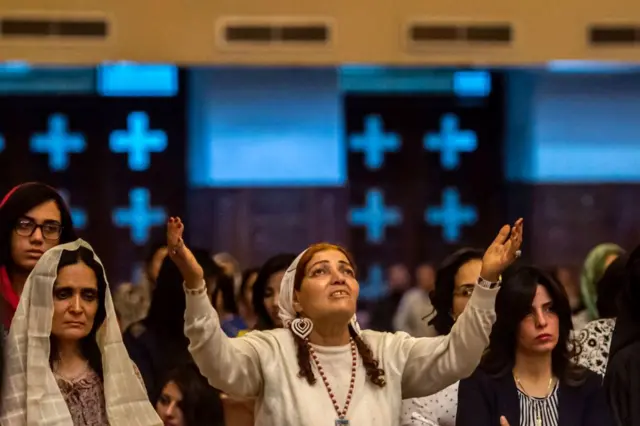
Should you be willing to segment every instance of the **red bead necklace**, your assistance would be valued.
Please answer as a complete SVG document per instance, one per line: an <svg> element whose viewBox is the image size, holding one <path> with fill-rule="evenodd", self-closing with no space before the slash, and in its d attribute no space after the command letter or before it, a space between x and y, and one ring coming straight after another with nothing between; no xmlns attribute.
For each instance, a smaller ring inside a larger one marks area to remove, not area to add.
<svg viewBox="0 0 640 426"><path fill-rule="evenodd" d="M357 360L357 350L355 340L350 339L351 352L352 356L351 376L349 389L347 395L345 404L343 409L341 411L334 393L329 383L325 373L319 361L316 353L314 349L307 340L307 344L310 354L314 361L335 409L338 416L338 420L336 420L336 425L348 425L349 423L345 419L352 397L355 384Z"/></svg>

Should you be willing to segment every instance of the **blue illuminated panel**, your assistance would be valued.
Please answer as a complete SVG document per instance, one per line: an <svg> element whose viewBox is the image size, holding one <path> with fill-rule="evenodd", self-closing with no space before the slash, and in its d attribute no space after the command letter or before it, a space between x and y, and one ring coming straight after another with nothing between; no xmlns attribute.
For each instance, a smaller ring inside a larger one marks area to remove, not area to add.
<svg viewBox="0 0 640 426"><path fill-rule="evenodd" d="M179 89L179 79L178 66L165 64L114 63L116 64L103 64L97 68L97 92L102 96L135 97L168 97L175 96Z"/></svg>
<svg viewBox="0 0 640 426"><path fill-rule="evenodd" d="M471 70L466 70L462 71L455 71L453 77L453 90L457 97L485 97L490 95L492 86L491 81L491 75L489 71Z"/></svg>
<svg viewBox="0 0 640 426"><path fill-rule="evenodd" d="M341 186L346 180L346 150L343 138L341 100L337 82L337 74L334 69L304 69L218 68L214 69L198 69L191 72L189 92L190 158L189 170L191 183L196 186L231 187L250 186Z"/></svg>
<svg viewBox="0 0 640 426"><path fill-rule="evenodd" d="M93 93L95 89L95 75L92 67L67 67L61 66L35 67L26 62L20 61L10 61L8 62L0 62L0 94L20 95L25 94L80 94Z"/></svg>
<svg viewBox="0 0 640 426"><path fill-rule="evenodd" d="M510 129L505 156L507 175L510 180L539 184L611 183L640 183L640 128L637 123L640 112L640 74L622 74L610 75L586 71L582 73L511 73L509 91Z"/></svg>

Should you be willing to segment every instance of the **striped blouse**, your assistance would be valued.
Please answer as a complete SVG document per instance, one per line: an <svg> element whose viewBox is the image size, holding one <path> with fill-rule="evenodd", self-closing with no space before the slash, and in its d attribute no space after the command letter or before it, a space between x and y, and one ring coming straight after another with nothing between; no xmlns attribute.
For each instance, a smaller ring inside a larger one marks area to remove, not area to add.
<svg viewBox="0 0 640 426"><path fill-rule="evenodd" d="M520 422L519 426L558 426L558 381L548 397L540 398L532 397L527 395L518 388L518 393L520 413Z"/></svg>

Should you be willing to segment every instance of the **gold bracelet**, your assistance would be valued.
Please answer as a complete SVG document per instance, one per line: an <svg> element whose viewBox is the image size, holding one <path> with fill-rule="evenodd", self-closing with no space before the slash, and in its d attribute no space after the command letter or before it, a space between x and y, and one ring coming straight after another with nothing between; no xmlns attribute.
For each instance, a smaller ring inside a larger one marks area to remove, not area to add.
<svg viewBox="0 0 640 426"><path fill-rule="evenodd" d="M190 288L187 287L185 282L183 282L183 288L185 293L190 296L195 296L200 295L205 293L207 289L205 281L203 279L202 283L202 286L199 287L194 289Z"/></svg>

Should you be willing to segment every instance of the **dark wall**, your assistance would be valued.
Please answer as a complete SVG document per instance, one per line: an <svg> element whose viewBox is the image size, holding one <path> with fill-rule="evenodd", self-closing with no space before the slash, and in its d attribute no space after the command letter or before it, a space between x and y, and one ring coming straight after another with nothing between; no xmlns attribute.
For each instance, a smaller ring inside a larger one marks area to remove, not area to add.
<svg viewBox="0 0 640 426"><path fill-rule="evenodd" d="M79 235L91 243L105 264L111 281L115 283L130 278L132 265L142 257L147 239L143 237L134 243L130 229L116 226L112 217L116 208L129 206L129 192L137 188L147 192L152 206L162 208L168 214L183 214L186 182L185 173L185 132L184 99L182 95L171 98L106 98L93 95L73 96L21 97L0 97L0 130L5 142L5 148L0 154L0 193L4 194L14 185L28 181L41 181L68 192L71 206L83 210L87 221ZM140 171L130 169L127 155L111 152L109 144L111 131L128 128L127 120L132 112L142 112L148 116L150 130L165 132L167 139L166 150L151 154L148 168ZM70 154L67 167L51 167L49 155L35 152L31 144L33 135L47 131L50 119L56 114L63 116L70 132L83 137L85 142L83 152ZM158 231L159 227L153 227L150 234Z"/></svg>

